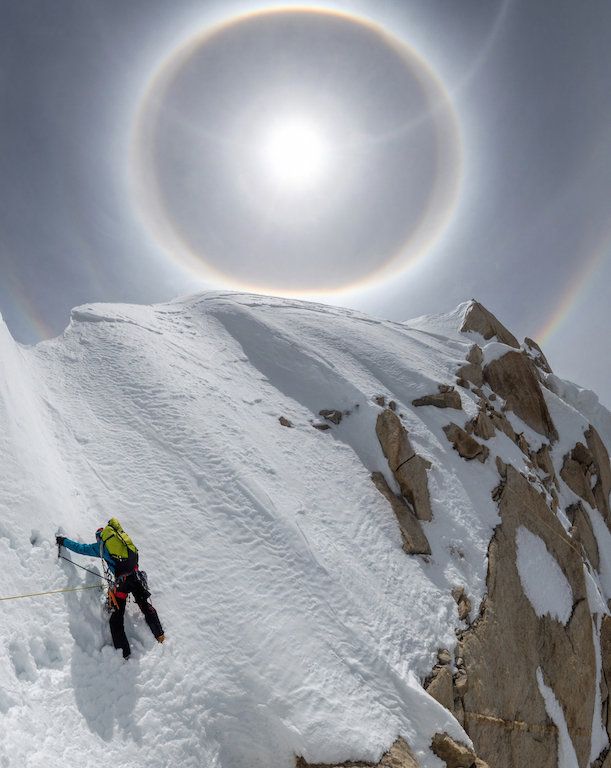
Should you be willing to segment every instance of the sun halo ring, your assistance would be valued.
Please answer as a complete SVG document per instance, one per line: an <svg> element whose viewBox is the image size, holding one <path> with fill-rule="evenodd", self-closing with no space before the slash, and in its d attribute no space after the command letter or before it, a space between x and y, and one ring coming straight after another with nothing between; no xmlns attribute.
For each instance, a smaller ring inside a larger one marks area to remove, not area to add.
<svg viewBox="0 0 611 768"><path fill-rule="evenodd" d="M426 253L445 229L452 215L459 195L462 172L462 149L458 117L444 86L427 62L402 40L371 20L335 9L283 6L260 9L221 20L191 36L169 54L155 70L140 98L133 122L130 165L132 196L147 230L171 258L177 260L199 278L237 289L280 293L297 296L338 294L379 284L404 271ZM379 264L354 280L349 276L340 284L327 287L322 284L295 288L276 283L243 280L214 265L223 261L222 253L211 259L211 252L193 248L181 232L166 209L158 177L152 164L150 151L159 111L163 105L164 95L177 73L193 53L217 35L235 25L261 16L283 13L325 14L343 19L366 28L401 56L412 77L417 78L428 95L437 150L437 174L425 204L422 217L396 249L383 255Z"/></svg>

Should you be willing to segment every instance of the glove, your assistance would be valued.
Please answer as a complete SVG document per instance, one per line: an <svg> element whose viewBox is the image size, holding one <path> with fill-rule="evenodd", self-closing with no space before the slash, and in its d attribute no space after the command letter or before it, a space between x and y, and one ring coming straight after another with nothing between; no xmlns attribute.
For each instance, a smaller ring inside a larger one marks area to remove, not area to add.
<svg viewBox="0 0 611 768"><path fill-rule="evenodd" d="M64 543L66 537L57 535L59 536L56 536L56 543L58 546L62 546Z"/></svg>

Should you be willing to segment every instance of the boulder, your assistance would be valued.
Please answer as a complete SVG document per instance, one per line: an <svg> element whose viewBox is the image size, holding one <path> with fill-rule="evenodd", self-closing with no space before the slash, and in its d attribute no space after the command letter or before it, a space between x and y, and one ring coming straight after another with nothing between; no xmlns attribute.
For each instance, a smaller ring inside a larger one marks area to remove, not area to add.
<svg viewBox="0 0 611 768"><path fill-rule="evenodd" d="M549 451L549 447L547 444L543 444L539 450L535 453L533 453L533 460L538 469L539 469L549 477L557 487L558 483L552 460Z"/></svg>
<svg viewBox="0 0 611 768"><path fill-rule="evenodd" d="M388 753L383 756L379 764L379 768L420 768L420 764L411 750L409 746L402 738L398 738Z"/></svg>
<svg viewBox="0 0 611 768"><path fill-rule="evenodd" d="M545 681L562 707L580 768L589 766L591 728L596 692L596 656L581 555L559 521L533 486L512 465L506 465L506 481L500 487L499 511L501 519L489 547L486 603L478 619L461 636L456 652L463 660L469 684L462 698L464 709L464 726L480 756L496 768L512 768L516 766L537 766L541 768L556 768L558 761L558 731L551 722L537 684L537 669L541 670ZM538 616L524 592L517 566L516 529L521 525L542 539L567 579L573 595L573 613L565 625L548 615Z"/></svg>
<svg viewBox="0 0 611 768"><path fill-rule="evenodd" d="M445 434L459 455L467 460L472 460L476 458L481 462L484 463L489 455L489 451L488 447L482 445L464 430L453 423L442 428Z"/></svg>
<svg viewBox="0 0 611 768"><path fill-rule="evenodd" d="M468 621L470 612L472 607L471 602L467 596L463 587L459 586L455 586L452 590L452 596L457 604L458 608L458 616L460 621Z"/></svg>
<svg viewBox="0 0 611 768"><path fill-rule="evenodd" d="M487 340L496 337L500 342L519 349L520 345L516 338L502 325L498 319L478 302L473 300L466 312L464 318L460 331L463 332L473 331L479 333Z"/></svg>
<svg viewBox="0 0 611 768"><path fill-rule="evenodd" d="M448 666L441 666L436 672L430 681L426 686L426 692L452 713L454 708L454 699L453 676Z"/></svg>
<svg viewBox="0 0 611 768"><path fill-rule="evenodd" d="M461 410L462 406L461 397L457 390L452 387L450 388L445 388L437 393L424 396L412 401L412 405L417 406L422 406L431 405L440 408L451 408Z"/></svg>
<svg viewBox="0 0 611 768"><path fill-rule="evenodd" d="M484 369L484 375L485 379L492 389L505 400L506 408L511 410L529 426L537 432L552 440L556 440L558 435L544 398L534 364L527 356L519 352L510 351L501 357L489 363Z"/></svg>
<svg viewBox="0 0 611 768"><path fill-rule="evenodd" d="M447 768L473 768L476 760L476 754L472 749L463 744L459 743L454 740L446 733L441 734L437 733L434 737L431 744L431 750L441 759L446 762ZM480 760L480 766L484 765Z"/></svg>
<svg viewBox="0 0 611 768"><path fill-rule="evenodd" d="M517 436L511 424L503 413L501 413L495 410L489 412L489 417L494 427L508 436L513 442L517 442Z"/></svg>
<svg viewBox="0 0 611 768"><path fill-rule="evenodd" d="M336 425L340 424L342 417L342 412L337 410L324 409L319 411L319 415L323 416L326 420Z"/></svg>
<svg viewBox="0 0 611 768"><path fill-rule="evenodd" d="M376 433L390 468L394 472L402 465L411 459L416 455L409 441L408 432L401 422L398 416L390 410L386 409L379 414L376 423Z"/></svg>
<svg viewBox="0 0 611 768"><path fill-rule="evenodd" d="M487 440L493 437L496 433L493 421L492 420L485 410L480 410L477 416L472 420L471 425L473 434L482 439Z"/></svg>
<svg viewBox="0 0 611 768"><path fill-rule="evenodd" d="M380 492L389 502L399 524L403 542L403 549L408 554L420 554L431 555L430 545L416 516L403 499L392 492L382 473L375 472L371 475L373 483Z"/></svg>
<svg viewBox="0 0 611 768"><path fill-rule="evenodd" d="M483 353L481 348L475 343L470 349L466 357L468 363L481 366L483 359Z"/></svg>
<svg viewBox="0 0 611 768"><path fill-rule="evenodd" d="M428 487L427 470L432 465L428 461L417 455L409 443L408 433L397 415L389 409L385 409L378 416L376 424L376 433L385 456L403 494L414 510L416 517L420 520L432 521L432 512Z"/></svg>
<svg viewBox="0 0 611 768"><path fill-rule="evenodd" d="M467 356L467 364L459 368L456 373L457 377L470 382L477 387L481 387L484 381L483 376L482 364L483 360L483 354L481 348L477 345L473 345Z"/></svg>

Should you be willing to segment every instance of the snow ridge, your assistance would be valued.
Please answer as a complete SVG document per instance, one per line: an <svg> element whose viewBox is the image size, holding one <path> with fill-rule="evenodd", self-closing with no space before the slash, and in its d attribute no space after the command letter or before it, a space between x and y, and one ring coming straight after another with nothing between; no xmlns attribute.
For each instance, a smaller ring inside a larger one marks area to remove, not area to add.
<svg viewBox="0 0 611 768"><path fill-rule="evenodd" d="M446 317L398 324L319 304L217 291L155 306L89 305L75 309L63 337L22 349L0 326L0 459L0 551L5 573L2 597L93 585L97 578L56 557L55 533L90 543L97 527L116 515L137 545L168 640L158 647L133 605L126 624L134 652L127 665L112 648L101 596L96 589L2 602L0 686L0 763L30 766L61 764L98 765L101 753L120 750L123 766L206 766L210 768L293 768L296 754L312 762L377 761L399 734L408 742L424 768L444 766L429 748L433 734L444 731L468 744L469 739L454 717L422 689L440 647L453 648L460 622L451 588L464 585L476 614L485 592L488 544L499 519L491 494L499 479L495 467L474 462L467 468L442 431L449 417L434 407L415 408L411 401L452 382L474 339L447 332L467 305ZM370 481L375 470L394 482L374 432L380 396L395 402L416 451L433 464L428 476L434 520L424 525L432 557L406 556L391 507ZM487 442L503 460L525 469L525 455L503 434ZM328 431L313 428L325 407L343 412L342 422ZM476 395L460 391L465 419L476 414ZM588 424L572 408L566 420L573 434ZM97 563L72 555L74 562L96 569ZM566 405L555 395L556 420Z"/></svg>

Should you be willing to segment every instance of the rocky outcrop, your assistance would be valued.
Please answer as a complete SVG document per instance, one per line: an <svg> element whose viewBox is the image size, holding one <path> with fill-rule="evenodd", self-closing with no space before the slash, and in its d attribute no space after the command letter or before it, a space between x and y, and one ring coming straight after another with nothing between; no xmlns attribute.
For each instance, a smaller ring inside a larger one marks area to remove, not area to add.
<svg viewBox="0 0 611 768"><path fill-rule="evenodd" d="M417 406L424 406L431 405L440 408L451 408L461 410L462 406L460 395L453 386L443 385L439 385L439 392L434 394L424 396L412 401L412 405Z"/></svg>
<svg viewBox="0 0 611 768"><path fill-rule="evenodd" d="M484 378L494 392L504 399L506 409L511 410L529 426L537 432L552 440L556 440L558 436L542 392L534 363L526 356L519 352L509 351L504 355L488 364L484 369Z"/></svg>
<svg viewBox="0 0 611 768"><path fill-rule="evenodd" d="M342 412L338 410L334 409L324 409L320 411L319 410L319 414L328 421L338 426L342 419Z"/></svg>
<svg viewBox="0 0 611 768"><path fill-rule="evenodd" d="M379 763L375 764L371 763L357 762L345 762L340 765L318 764L307 763L302 757L296 757L296 768L421 768L420 764L414 755L409 746L403 739L399 737L388 752L384 754Z"/></svg>
<svg viewBox="0 0 611 768"><path fill-rule="evenodd" d="M419 520L432 521L432 512L428 487L427 470L432 465L428 461L417 455L410 444L407 431L396 414L391 409L385 409L378 416L376 424L376 433L385 456L403 494L414 510L416 516Z"/></svg>
<svg viewBox="0 0 611 768"><path fill-rule="evenodd" d="M481 348L477 345L473 345L470 350L466 358L468 364L459 368L456 373L457 377L461 380L465 380L472 383L477 387L481 387L484 381L482 368L483 356Z"/></svg>
<svg viewBox="0 0 611 768"><path fill-rule="evenodd" d="M497 467L501 480L491 496L498 504L500 520L488 549L487 593L479 606L472 604L464 587L456 585L451 591L456 604L456 648L438 650L437 662L423 684L428 694L455 716L473 742L473 748L453 740L447 733L436 733L429 747L449 768L558 768L562 745L555 712L549 711L543 691L551 691L562 711L579 768L611 768L611 752L607 748L591 763L592 725L598 697L602 703L602 722L611 736L611 615L591 615L585 580L604 567L604 554L599 547L588 505L599 510L611 531L611 467L606 447L591 424L563 459L562 471L550 446L558 437L540 385L551 369L538 345L528 338L521 353L516 339L476 301L468 308L462 330L471 330L515 348L483 367L483 352L474 344L457 374L459 384L468 391L461 394L448 385L441 385L438 392L411 401L414 406L462 409L462 398L470 420L442 428L455 450L465 459L485 463L492 449L501 451L488 465ZM429 463L415 453L394 402L382 396L374 400L384 409L377 417L376 434L403 496L396 495L382 473L372 473L373 482L392 507L399 524L405 553L430 555L432 549L419 521L432 519L427 478ZM551 617L527 592L518 561L518 532L524 530L541 541L566 583L566 615ZM345 762L341 768L420 768L408 745L400 738L377 765ZM506 415L509 410L545 439L532 448L527 439L528 429L517 433ZM522 450L522 456L506 444L492 440L501 432ZM563 482L583 501L569 503ZM311 766L299 757L296 768L340 768L336 766ZM598 663L594 632L600 632L600 655ZM564 495L565 504L561 522L557 514ZM515 461L523 473L505 461Z"/></svg>
<svg viewBox="0 0 611 768"><path fill-rule="evenodd" d="M448 439L460 456L468 460L476 459L481 462L485 462L489 454L489 448L481 444L456 424L452 423L443 428Z"/></svg>
<svg viewBox="0 0 611 768"><path fill-rule="evenodd" d="M537 670L541 670L544 681L553 691L562 708L580 767L585 768L589 762L591 729L595 697L596 661L581 553L541 496L515 468L507 465L505 482L501 485L499 510L502 521L490 544L487 582L488 592L482 614L461 637L456 652L463 660L468 682L460 702L463 711L464 725L482 758L498 768L535 765L539 768L556 768L558 755L558 734L548 715L537 684ZM524 592L517 566L516 531L521 525L542 540L563 571L573 594L573 612L565 625L548 615L538 616Z"/></svg>
<svg viewBox="0 0 611 768"><path fill-rule="evenodd" d="M593 491L597 507L605 520L609 529L611 530L611 517L610 504L611 482L611 466L608 453L602 441L595 428L591 424L585 434L587 445L593 458L594 472L596 479Z"/></svg>
<svg viewBox="0 0 611 768"><path fill-rule="evenodd" d="M552 374L552 370L546 358L538 344L533 340L527 337L524 340L525 347L528 349L530 357L541 370L548 374Z"/></svg>
<svg viewBox="0 0 611 768"><path fill-rule="evenodd" d="M589 560L593 567L598 571L600 567L600 555L597 542L589 516L586 511L581 502L571 505L566 510L567 516L572 526L570 533L576 543L580 543L583 548L583 556Z"/></svg>
<svg viewBox="0 0 611 768"><path fill-rule="evenodd" d="M380 492L389 502L399 524L403 542L403 548L406 553L411 555L416 554L431 555L430 545L417 518L403 498L393 493L381 472L375 472L371 475L373 483Z"/></svg>
<svg viewBox="0 0 611 768"><path fill-rule="evenodd" d="M302 757L296 757L296 768L421 768L420 764L407 743L400 736L388 752L381 759L377 764L361 762L345 762L340 765L316 764L307 763ZM487 764L477 756L471 748L452 739L446 732L442 734L435 734L431 744L431 749L439 758L443 760L448 768L490 768Z"/></svg>
<svg viewBox="0 0 611 768"><path fill-rule="evenodd" d="M476 436L482 439L487 440L493 437L496 433L494 423L485 410L480 410L477 415L467 426L466 431L470 434L472 433Z"/></svg>
<svg viewBox="0 0 611 768"><path fill-rule="evenodd" d="M558 488L558 482L552 460L549 451L549 447L547 444L543 444L537 452L532 452L532 460L534 465L545 475L544 479L544 483L549 490L552 484Z"/></svg>
<svg viewBox="0 0 611 768"><path fill-rule="evenodd" d="M516 338L499 322L497 318L493 315L478 302L473 300L468 308L463 320L460 330L462 332L474 331L482 335L487 340L496 337L500 342L519 349L520 345Z"/></svg>
<svg viewBox="0 0 611 768"><path fill-rule="evenodd" d="M594 427L590 425L584 434L588 446L578 441L569 454L565 455L560 475L569 488L592 507L598 509L611 531L611 517L609 503L609 495L611 491L611 468L607 451Z"/></svg>
<svg viewBox="0 0 611 768"><path fill-rule="evenodd" d="M472 606L471 602L467 595L466 595L464 587L460 586L455 586L452 590L452 596L457 604L458 608L458 615L459 621L468 621Z"/></svg>
<svg viewBox="0 0 611 768"><path fill-rule="evenodd" d="M478 759L474 751L466 745L458 743L450 737L446 732L442 734L436 734L432 741L431 748L434 753L446 763L447 768L488 768L482 760Z"/></svg>
<svg viewBox="0 0 611 768"><path fill-rule="evenodd" d="M592 507L596 507L596 501L592 489L593 457L590 451L579 441L568 455L565 456L562 468L560 474L561 478L571 489L576 494L585 501Z"/></svg>
<svg viewBox="0 0 611 768"><path fill-rule="evenodd" d="M517 442L517 436L512 426L506 417L505 414L493 409L489 412L489 417L494 427L508 436L513 442Z"/></svg>

